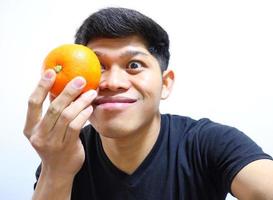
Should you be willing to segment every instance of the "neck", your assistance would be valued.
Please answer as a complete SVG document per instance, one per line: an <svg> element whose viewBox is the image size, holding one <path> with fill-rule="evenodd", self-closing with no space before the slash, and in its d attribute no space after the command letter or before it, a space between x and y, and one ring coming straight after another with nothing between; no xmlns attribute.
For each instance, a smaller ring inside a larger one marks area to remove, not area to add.
<svg viewBox="0 0 273 200"><path fill-rule="evenodd" d="M160 129L160 113L152 119L150 123L139 129L126 135L126 137L118 138L111 138L100 135L102 143L103 148L106 154L113 164L122 171L128 174L132 174L138 167L143 161L149 153L153 147L158 137Z"/></svg>

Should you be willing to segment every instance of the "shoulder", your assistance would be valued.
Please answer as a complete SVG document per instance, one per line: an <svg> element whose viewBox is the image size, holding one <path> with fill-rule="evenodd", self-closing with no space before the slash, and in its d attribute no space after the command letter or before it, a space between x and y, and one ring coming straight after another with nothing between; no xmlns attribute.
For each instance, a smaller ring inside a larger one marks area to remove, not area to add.
<svg viewBox="0 0 273 200"><path fill-rule="evenodd" d="M179 132L181 136L180 143L186 144L192 148L195 148L203 154L206 152L206 155L211 157L214 162L219 162L219 160L227 159L233 156L233 158L242 159L250 156L245 162L249 162L250 160L255 159L253 155L257 155L262 154L261 159L264 155L262 149L246 134L240 130L235 127L210 120L212 119L202 118L198 120L195 120L188 117L179 116L170 116L170 127L173 128L174 132Z"/></svg>
<svg viewBox="0 0 273 200"><path fill-rule="evenodd" d="M161 115L162 123L166 128L171 129L171 131L178 132L189 132L190 130L195 128L204 124L206 124L207 119L196 120L186 116L177 115L167 114L163 114Z"/></svg>
<svg viewBox="0 0 273 200"><path fill-rule="evenodd" d="M186 117L174 115L166 115L167 120L169 128L169 137L172 144L176 144L188 154L193 151L195 155L201 156L202 160L206 160L210 161L210 164L217 168L221 167L229 176L233 176L235 171L232 171L235 169L234 165L236 160L236 168L238 170L250 162L259 159L266 158L268 157L256 143L251 138L241 131L234 127L215 122L207 118L196 120Z"/></svg>
<svg viewBox="0 0 273 200"><path fill-rule="evenodd" d="M176 134L181 135L184 139L189 138L194 138L196 137L205 139L208 138L208 139L215 138L230 137L234 136L235 137L242 134L242 132L235 128L231 126L229 126L215 122L207 118L202 118L197 120L186 116L174 115L169 114L166 114L162 115L162 120L163 128L168 128L171 133L172 134Z"/></svg>

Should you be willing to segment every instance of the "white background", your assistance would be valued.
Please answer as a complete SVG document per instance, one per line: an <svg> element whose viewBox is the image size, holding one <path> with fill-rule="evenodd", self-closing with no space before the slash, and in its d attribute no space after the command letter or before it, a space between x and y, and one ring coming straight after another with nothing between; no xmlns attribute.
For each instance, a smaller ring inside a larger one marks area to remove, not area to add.
<svg viewBox="0 0 273 200"><path fill-rule="evenodd" d="M85 18L94 11L106 6L122 6L136 9L158 21L169 33L171 42L171 54L170 67L176 71L176 81L172 96L162 104L162 112L167 112L190 116L194 118L208 117L215 121L237 127L253 139L268 153L273 155L272 135L273 131L273 95L272 91L273 79L272 73L273 61L273 5L271 0L266 1L240 0L221 1L217 0L157 1L140 0L131 2L127 0L107 1L97 0L89 1L79 0L71 2L66 0L53 1L21 0L0 0L0 62L1 74L0 83L1 94L0 169L0 198L7 200L30 199L35 178L34 173L39 162L39 158L23 135L23 129L28 97L34 88L39 78L42 61L49 50L63 43L73 43L74 33Z"/></svg>

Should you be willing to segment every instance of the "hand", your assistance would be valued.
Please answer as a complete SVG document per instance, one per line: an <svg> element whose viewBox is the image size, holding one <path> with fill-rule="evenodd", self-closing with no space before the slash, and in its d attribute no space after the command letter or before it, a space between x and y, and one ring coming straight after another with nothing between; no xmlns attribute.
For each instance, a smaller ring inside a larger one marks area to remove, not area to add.
<svg viewBox="0 0 273 200"><path fill-rule="evenodd" d="M81 142L79 136L80 131L90 116L93 110L91 103L96 96L96 91L92 90L82 94L81 92L87 82L82 78L78 77L69 82L61 94L52 101L44 117L42 115L42 107L48 93L54 82L56 75L53 70L48 70L43 75L36 88L30 97L28 103L28 108L26 121L24 131L25 135L39 155L42 161L42 173L54 177L74 177L76 173L80 170L85 158L84 150Z"/></svg>

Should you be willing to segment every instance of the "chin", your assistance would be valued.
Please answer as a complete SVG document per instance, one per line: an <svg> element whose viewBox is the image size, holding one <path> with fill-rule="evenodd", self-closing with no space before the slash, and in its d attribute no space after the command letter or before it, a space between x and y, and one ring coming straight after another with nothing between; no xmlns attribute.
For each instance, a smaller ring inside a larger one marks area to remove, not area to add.
<svg viewBox="0 0 273 200"><path fill-rule="evenodd" d="M114 126L116 127L108 126L104 126L103 129L99 129L97 130L99 134L103 136L104 137L115 139L125 138L131 135L136 132L134 129L130 129L129 127L120 127Z"/></svg>
<svg viewBox="0 0 273 200"><path fill-rule="evenodd" d="M132 119L128 120L128 116L126 119L113 117L114 118L109 118L102 120L98 120L93 117L90 121L92 125L97 131L99 134L105 137L112 138L119 138L126 137L132 134L138 130L138 127L140 127L141 122L136 122L139 120L131 118ZM99 122L102 121L103 121L103 123Z"/></svg>

